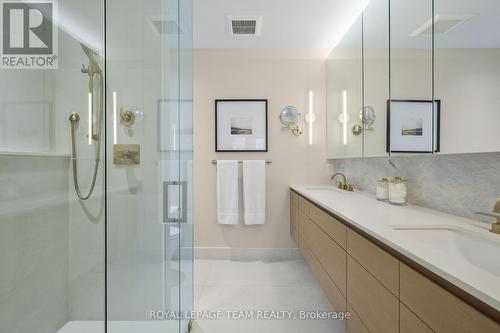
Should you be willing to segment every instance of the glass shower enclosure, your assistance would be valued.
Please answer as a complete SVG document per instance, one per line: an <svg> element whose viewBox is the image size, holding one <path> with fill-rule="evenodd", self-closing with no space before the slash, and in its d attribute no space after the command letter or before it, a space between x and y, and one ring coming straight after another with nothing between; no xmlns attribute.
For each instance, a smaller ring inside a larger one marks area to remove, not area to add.
<svg viewBox="0 0 500 333"><path fill-rule="evenodd" d="M188 332L189 312L193 308L192 172L192 0L45 0L33 1L5 0L0 5L0 332L19 333L126 332Z"/></svg>

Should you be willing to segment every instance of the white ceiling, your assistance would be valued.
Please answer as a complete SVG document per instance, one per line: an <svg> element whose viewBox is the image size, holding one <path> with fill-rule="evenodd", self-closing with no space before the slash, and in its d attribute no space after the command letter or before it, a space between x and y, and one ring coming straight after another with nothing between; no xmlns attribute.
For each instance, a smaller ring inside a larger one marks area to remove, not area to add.
<svg viewBox="0 0 500 333"><path fill-rule="evenodd" d="M484 48L499 47L500 43L500 34L498 34L500 26L500 0L435 0L434 14L442 16L452 15L467 16L472 17L451 31L444 35L436 35L435 43L437 48ZM414 47L425 47L430 48L431 44L431 36L421 36L411 37L412 32L429 20L432 16L430 1L398 0L395 5L391 5L391 25L392 37L394 46L399 48Z"/></svg>
<svg viewBox="0 0 500 333"><path fill-rule="evenodd" d="M366 5L369 0L193 0L193 14L194 48L331 48L336 45ZM226 15L262 15L262 30L260 36L231 36L228 32L226 25Z"/></svg>

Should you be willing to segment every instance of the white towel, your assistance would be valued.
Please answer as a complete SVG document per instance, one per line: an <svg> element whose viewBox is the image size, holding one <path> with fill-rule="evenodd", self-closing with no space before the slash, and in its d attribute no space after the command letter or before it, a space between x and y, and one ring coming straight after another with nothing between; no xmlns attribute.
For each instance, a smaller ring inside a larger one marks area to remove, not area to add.
<svg viewBox="0 0 500 333"><path fill-rule="evenodd" d="M244 220L246 225L261 224L265 224L265 204L266 200L265 191L265 161L259 160L243 161L243 188L244 210Z"/></svg>
<svg viewBox="0 0 500 333"><path fill-rule="evenodd" d="M239 219L238 200L238 162L236 161L224 160L226 161L217 161L217 212L219 224L237 224Z"/></svg>

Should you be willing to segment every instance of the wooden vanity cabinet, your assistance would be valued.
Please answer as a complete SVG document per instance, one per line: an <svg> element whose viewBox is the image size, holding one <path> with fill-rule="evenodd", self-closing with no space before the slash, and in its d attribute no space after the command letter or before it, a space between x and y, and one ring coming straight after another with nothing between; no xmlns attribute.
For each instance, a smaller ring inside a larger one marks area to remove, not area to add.
<svg viewBox="0 0 500 333"><path fill-rule="evenodd" d="M309 207L310 205L308 200L300 196L299 197L299 211L307 216L309 215Z"/></svg>
<svg viewBox="0 0 500 333"><path fill-rule="evenodd" d="M347 303L347 310L350 314L350 317L346 324L347 330L347 332L352 333L370 333L363 322L362 322L360 318L349 303Z"/></svg>
<svg viewBox="0 0 500 333"><path fill-rule="evenodd" d="M402 303L400 303L400 333L433 333L434 331L421 320L410 310Z"/></svg>
<svg viewBox="0 0 500 333"><path fill-rule="evenodd" d="M291 211L290 228L292 235L305 259L336 311L349 311L352 319L342 322L350 333L500 333L500 324L406 264L412 260L410 260L358 230L347 222L342 222L330 213L291 190L290 207Z"/></svg>
<svg viewBox="0 0 500 333"><path fill-rule="evenodd" d="M348 285L347 294L347 299L350 305L358 315L369 331L373 333L395 333L399 332L399 300L362 266L348 254L347 271L347 281Z"/></svg>
<svg viewBox="0 0 500 333"><path fill-rule="evenodd" d="M399 260L350 228L347 233L347 251L351 257L355 260L387 289L398 298L399 292Z"/></svg>
<svg viewBox="0 0 500 333"><path fill-rule="evenodd" d="M291 190L290 195L290 234L293 240L297 243L299 239L298 239L299 217L299 195Z"/></svg>
<svg viewBox="0 0 500 333"><path fill-rule="evenodd" d="M311 210L315 210L315 206L304 198L299 197L298 204L298 245L301 252L311 270L333 306L338 311L346 311L347 307L346 296L346 253L343 247L338 244L330 235L322 230L311 216L314 218L315 214L311 214ZM344 235L337 236L344 240L345 244L346 230L342 224L343 231L339 231ZM291 220L291 230L295 222ZM346 325L345 320L342 324Z"/></svg>
<svg viewBox="0 0 500 333"><path fill-rule="evenodd" d="M309 204L309 215L310 219L314 221L317 225L325 233L340 246L344 249L346 248L347 228L344 224L321 209L313 204Z"/></svg>
<svg viewBox="0 0 500 333"><path fill-rule="evenodd" d="M332 239L310 218L306 217L301 224L301 236L316 258L321 263L322 267L344 296L346 295L346 251Z"/></svg>
<svg viewBox="0 0 500 333"><path fill-rule="evenodd" d="M500 325L460 299L418 272L401 262L400 278L401 282L401 291L400 296L401 302L425 323L436 332L443 333L455 333L459 332L476 333L481 332L496 333L500 333Z"/></svg>
<svg viewBox="0 0 500 333"><path fill-rule="evenodd" d="M347 305L345 296L341 292L324 269L322 265L308 245L307 242L302 242L301 252L318 282L321 287L327 296L334 309L339 312L346 311Z"/></svg>

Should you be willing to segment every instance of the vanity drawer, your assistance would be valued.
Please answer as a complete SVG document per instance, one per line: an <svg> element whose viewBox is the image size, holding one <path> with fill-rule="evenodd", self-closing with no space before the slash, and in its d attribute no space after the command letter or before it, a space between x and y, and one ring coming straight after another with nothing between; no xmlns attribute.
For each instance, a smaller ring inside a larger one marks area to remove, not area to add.
<svg viewBox="0 0 500 333"><path fill-rule="evenodd" d="M404 264L401 264L400 274L401 284L400 298L402 302L424 322L436 332L441 333L452 333L467 332L474 333L481 332L496 333L500 332L500 325L491 319L487 317L426 277Z"/></svg>
<svg viewBox="0 0 500 333"><path fill-rule="evenodd" d="M299 202L299 195L295 192L291 190L290 191L290 204L292 205L296 205L298 208Z"/></svg>
<svg viewBox="0 0 500 333"><path fill-rule="evenodd" d="M313 204L309 204L309 215L311 219L333 239L341 246L345 249L346 247L346 237L347 227L342 223Z"/></svg>
<svg viewBox="0 0 500 333"><path fill-rule="evenodd" d="M432 329L431 329L412 312L402 303L400 303L400 333L433 333Z"/></svg>
<svg viewBox="0 0 500 333"><path fill-rule="evenodd" d="M347 310L350 314L350 319L347 320L347 332L350 333L370 333L364 324L356 313L350 305L351 304L347 303Z"/></svg>
<svg viewBox="0 0 500 333"><path fill-rule="evenodd" d="M301 251L305 259L318 282L327 296L335 311L340 312L345 312L347 304L346 299L340 291L332 281L329 276L313 253L310 248L307 242L303 239L301 239L301 245L302 243ZM344 327L346 324L346 320L342 321Z"/></svg>
<svg viewBox="0 0 500 333"><path fill-rule="evenodd" d="M321 229L312 221L306 218L305 223L302 224L301 233L309 248L318 260L333 281L342 293L344 295L346 295L346 251L334 241Z"/></svg>
<svg viewBox="0 0 500 333"><path fill-rule="evenodd" d="M379 247L360 235L352 229L348 229L347 234L347 252L388 289L395 295L399 295L399 260L394 257Z"/></svg>
<svg viewBox="0 0 500 333"><path fill-rule="evenodd" d="M295 193L295 199L297 199L298 200L294 200L294 192L290 192L290 233L293 240L297 243L298 243L299 220L299 216L298 199L297 195Z"/></svg>
<svg viewBox="0 0 500 333"><path fill-rule="evenodd" d="M304 240L301 230L305 229L304 228L304 224L307 223L308 219L308 218L303 212L298 209L298 224L297 233L299 241L298 245L300 249Z"/></svg>
<svg viewBox="0 0 500 333"><path fill-rule="evenodd" d="M309 205L310 205L307 199L303 198L304 197L299 196L299 210L306 215L309 216Z"/></svg>
<svg viewBox="0 0 500 333"><path fill-rule="evenodd" d="M399 300L357 262L349 254L347 257L347 298L350 304L371 333L395 333L399 332Z"/></svg>

